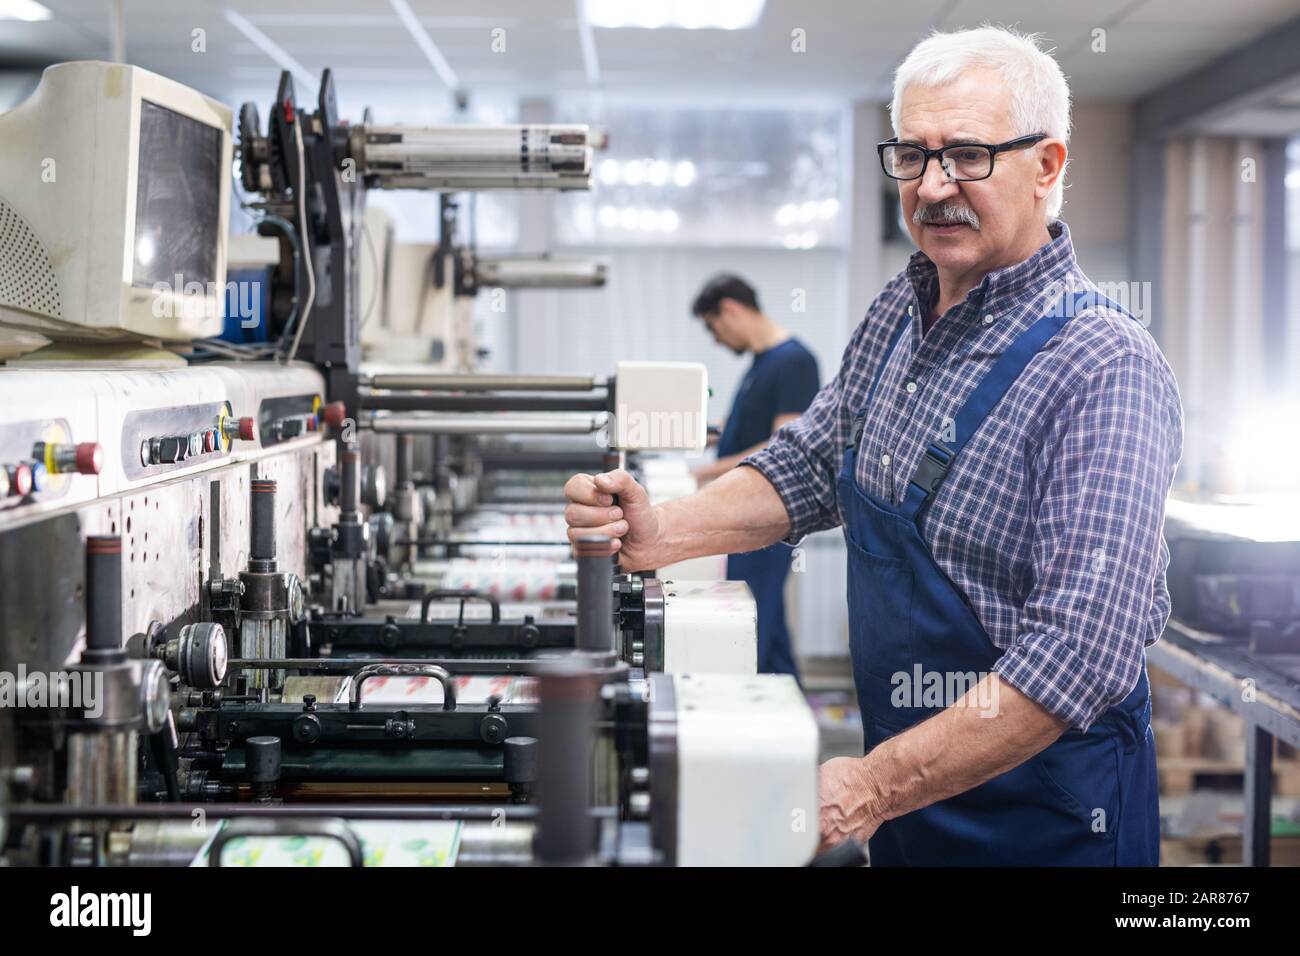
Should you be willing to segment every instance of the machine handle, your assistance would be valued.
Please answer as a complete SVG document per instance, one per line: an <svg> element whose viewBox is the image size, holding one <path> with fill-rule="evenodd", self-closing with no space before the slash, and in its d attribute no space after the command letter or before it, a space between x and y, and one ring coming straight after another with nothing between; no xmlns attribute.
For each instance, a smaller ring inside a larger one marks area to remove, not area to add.
<svg viewBox="0 0 1300 956"><path fill-rule="evenodd" d="M349 866L364 867L364 856L359 839L343 819L337 818L306 819L246 818L231 822L228 826L221 828L214 838L209 851L208 867L219 867L225 844L231 840L242 837L311 836L333 838L342 844L349 857Z"/></svg>
<svg viewBox="0 0 1300 956"><path fill-rule="evenodd" d="M487 602L491 608L491 623L496 624L500 622L501 614L499 601L497 597L485 591L470 589L437 589L429 592L423 597L421 608L421 623L428 623L428 612L431 605L436 601L460 599L461 603L458 626L463 626L465 600L476 599Z"/></svg>
<svg viewBox="0 0 1300 956"><path fill-rule="evenodd" d="M448 712L456 709L456 697L454 681L448 671L438 665L430 664L410 664L376 663L362 668L353 676L350 695L350 710L360 710L362 705L361 696L362 687L365 681L372 677L383 676L408 676L433 677L440 682L444 695L443 709Z"/></svg>
<svg viewBox="0 0 1300 956"><path fill-rule="evenodd" d="M868 862L861 843L851 837L815 856L807 865L811 867L864 867Z"/></svg>

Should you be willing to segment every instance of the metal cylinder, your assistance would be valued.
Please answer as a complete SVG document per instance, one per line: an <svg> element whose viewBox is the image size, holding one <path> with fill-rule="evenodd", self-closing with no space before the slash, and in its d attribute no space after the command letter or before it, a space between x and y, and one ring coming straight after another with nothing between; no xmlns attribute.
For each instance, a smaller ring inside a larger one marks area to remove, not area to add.
<svg viewBox="0 0 1300 956"><path fill-rule="evenodd" d="M504 766L504 779L510 784L530 784L536 781L538 773L538 741L535 737L518 736L506 738L503 748Z"/></svg>
<svg viewBox="0 0 1300 956"><path fill-rule="evenodd" d="M545 393L533 394L513 392L462 394L427 394L396 392L371 392L361 395L361 406L365 411L428 412L532 412L549 413L572 412L604 412L609 410L610 398L606 393L594 392L587 394Z"/></svg>
<svg viewBox="0 0 1300 956"><path fill-rule="evenodd" d="M607 419L605 414L559 413L549 414L467 413L390 413L378 414L371 412L359 418L359 427L379 433L451 434L588 434L596 432L605 426Z"/></svg>
<svg viewBox="0 0 1300 956"><path fill-rule="evenodd" d="M478 285L505 288L569 288L604 287L609 265L603 260L557 259L542 257L514 256L495 258L478 258L474 264Z"/></svg>
<svg viewBox="0 0 1300 956"><path fill-rule="evenodd" d="M125 731L76 733L69 734L67 742L67 779L65 803L75 806L111 804L128 805L136 802L136 790L139 734L132 730Z"/></svg>
<svg viewBox="0 0 1300 956"><path fill-rule="evenodd" d="M120 651L122 646L122 576L120 536L92 536L87 538L85 576L86 612L86 650L96 652Z"/></svg>
<svg viewBox="0 0 1300 956"><path fill-rule="evenodd" d="M578 650L604 654L616 649L613 616L613 565L611 561L611 541L607 536L590 535L580 537L574 546L577 569L577 622L575 646Z"/></svg>
<svg viewBox="0 0 1300 956"><path fill-rule="evenodd" d="M279 780L281 768L281 741L279 737L271 736L256 736L248 738L245 742L245 761L250 782L257 784L273 783Z"/></svg>
<svg viewBox="0 0 1300 956"><path fill-rule="evenodd" d="M350 446L342 453L340 469L340 510L343 515L354 515L359 511L360 503L361 473L360 454L354 446Z"/></svg>
<svg viewBox="0 0 1300 956"><path fill-rule="evenodd" d="M413 469L412 469L414 436L409 434L398 434L396 438L396 487L403 488L413 483Z"/></svg>
<svg viewBox="0 0 1300 956"><path fill-rule="evenodd" d="M516 812L516 808L510 808L504 822L465 822L462 828L456 863L456 867L511 866L527 866L533 863L533 845L536 829L534 822L511 822L509 813Z"/></svg>
<svg viewBox="0 0 1300 956"><path fill-rule="evenodd" d="M258 479L251 482L251 531L250 558L255 561L275 562L276 558L275 504L277 485L276 480Z"/></svg>
<svg viewBox="0 0 1300 956"><path fill-rule="evenodd" d="M555 660L539 678L540 726L538 789L539 814L536 846L539 862L548 865L574 865L589 862L594 856L597 833L596 823L591 814L592 798L592 759L599 706L599 679L577 654Z"/></svg>
<svg viewBox="0 0 1300 956"><path fill-rule="evenodd" d="M383 373L374 375L362 382L375 389L388 390L413 390L473 392L529 391L586 391L607 387L607 382L592 377L537 375L498 375L423 373Z"/></svg>

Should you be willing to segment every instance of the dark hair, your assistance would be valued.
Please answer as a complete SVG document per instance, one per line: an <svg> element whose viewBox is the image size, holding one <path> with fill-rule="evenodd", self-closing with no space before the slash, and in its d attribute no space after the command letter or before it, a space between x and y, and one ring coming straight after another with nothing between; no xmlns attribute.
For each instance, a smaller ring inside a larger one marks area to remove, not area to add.
<svg viewBox="0 0 1300 956"><path fill-rule="evenodd" d="M756 311L760 311L757 295L753 287L737 275L723 273L714 276L708 281L697 295L692 306L694 316L702 318L717 313L724 298L729 298Z"/></svg>

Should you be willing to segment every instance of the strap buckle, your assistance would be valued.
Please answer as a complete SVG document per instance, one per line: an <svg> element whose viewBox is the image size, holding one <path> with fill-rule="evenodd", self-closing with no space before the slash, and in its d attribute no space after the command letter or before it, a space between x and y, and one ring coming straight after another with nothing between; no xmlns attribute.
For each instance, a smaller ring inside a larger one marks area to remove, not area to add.
<svg viewBox="0 0 1300 956"><path fill-rule="evenodd" d="M857 415L852 423L850 439L846 449L855 449L861 441L865 426L865 420L866 414L865 410Z"/></svg>
<svg viewBox="0 0 1300 956"><path fill-rule="evenodd" d="M947 475L955 456L952 450L939 443L933 443L927 446L910 483L917 485L927 496L936 493Z"/></svg>

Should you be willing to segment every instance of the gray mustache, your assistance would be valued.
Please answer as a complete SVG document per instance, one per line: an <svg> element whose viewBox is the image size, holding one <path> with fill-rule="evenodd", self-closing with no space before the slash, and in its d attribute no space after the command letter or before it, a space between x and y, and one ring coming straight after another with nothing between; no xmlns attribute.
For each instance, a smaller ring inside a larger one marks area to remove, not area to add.
<svg viewBox="0 0 1300 956"><path fill-rule="evenodd" d="M966 224L976 230L980 230L980 223L977 215L969 207L952 203L920 205L914 213L912 219L914 225L931 224Z"/></svg>

